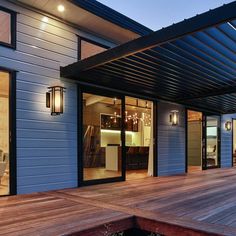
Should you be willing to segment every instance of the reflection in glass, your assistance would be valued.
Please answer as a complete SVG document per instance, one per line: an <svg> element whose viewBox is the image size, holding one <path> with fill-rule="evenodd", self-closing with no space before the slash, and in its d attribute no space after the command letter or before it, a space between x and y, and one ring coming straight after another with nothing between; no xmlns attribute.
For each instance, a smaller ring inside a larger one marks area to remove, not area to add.
<svg viewBox="0 0 236 236"><path fill-rule="evenodd" d="M152 102L144 100L131 97L125 97L125 108L126 148L126 179L130 179L141 178L154 175L153 174L153 134L152 136L153 130L152 113L153 106Z"/></svg>
<svg viewBox="0 0 236 236"><path fill-rule="evenodd" d="M218 117L211 116L207 116L207 121L206 119L207 125L206 135L207 147L207 167L213 167L218 165L218 121Z"/></svg>
<svg viewBox="0 0 236 236"><path fill-rule="evenodd" d="M82 39L81 40L81 50L80 48L81 53L81 57L80 59L82 60L89 57L97 54L107 50L107 49L101 46L99 46L97 45Z"/></svg>
<svg viewBox="0 0 236 236"><path fill-rule="evenodd" d="M84 93L83 96L83 154L84 180L90 180L103 179L117 177L121 177L121 105L121 100L119 99L95 95L93 94Z"/></svg>
<svg viewBox="0 0 236 236"><path fill-rule="evenodd" d="M191 110L188 110L187 113L188 120L187 121L187 133L188 131L187 138L188 138L187 142L187 146L188 162L187 160L188 166L188 172L193 172L198 171L202 169L202 113L200 112L195 111Z"/></svg>
<svg viewBox="0 0 236 236"><path fill-rule="evenodd" d="M11 15L8 13L0 10L0 27L1 25L0 30L0 42L3 42L7 44L11 44Z"/></svg>
<svg viewBox="0 0 236 236"><path fill-rule="evenodd" d="M233 165L235 168L236 164L236 121L234 118L233 123Z"/></svg>
<svg viewBox="0 0 236 236"><path fill-rule="evenodd" d="M9 194L9 73L4 72L0 71L0 195L5 195Z"/></svg>

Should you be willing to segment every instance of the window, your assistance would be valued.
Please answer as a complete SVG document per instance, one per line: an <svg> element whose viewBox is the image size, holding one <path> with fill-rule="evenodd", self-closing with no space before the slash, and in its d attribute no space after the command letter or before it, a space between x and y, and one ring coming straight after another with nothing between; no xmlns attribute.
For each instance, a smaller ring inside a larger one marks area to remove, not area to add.
<svg viewBox="0 0 236 236"><path fill-rule="evenodd" d="M78 59L81 60L82 60L91 56L95 55L104 51L108 49L109 47L106 46L90 40L80 37L79 38L78 55Z"/></svg>
<svg viewBox="0 0 236 236"><path fill-rule="evenodd" d="M8 47L15 48L16 44L16 13L4 8L0 7L0 45L6 46Z"/></svg>

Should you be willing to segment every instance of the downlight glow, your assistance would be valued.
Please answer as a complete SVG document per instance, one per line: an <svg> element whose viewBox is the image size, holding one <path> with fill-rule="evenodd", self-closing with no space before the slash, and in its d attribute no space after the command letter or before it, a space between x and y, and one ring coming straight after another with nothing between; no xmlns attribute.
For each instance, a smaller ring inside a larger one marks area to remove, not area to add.
<svg viewBox="0 0 236 236"><path fill-rule="evenodd" d="M65 9L64 5L60 5L62 4L58 5L57 10L62 13L63 11L64 13Z"/></svg>

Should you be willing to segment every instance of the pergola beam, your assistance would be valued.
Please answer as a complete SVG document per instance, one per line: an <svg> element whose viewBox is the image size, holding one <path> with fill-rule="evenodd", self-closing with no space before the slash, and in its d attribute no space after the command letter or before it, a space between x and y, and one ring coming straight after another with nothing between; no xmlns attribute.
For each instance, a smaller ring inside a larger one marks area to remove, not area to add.
<svg viewBox="0 0 236 236"><path fill-rule="evenodd" d="M173 25L162 29L155 32L142 37L136 39L129 42L108 50L83 60L61 68L61 76L70 78L71 77L78 77L79 72L88 70L118 59L149 49L150 49L162 44L196 32L200 31L209 27L218 25L218 24L232 20L236 18L236 2L233 2L226 5L196 16L189 19Z"/></svg>

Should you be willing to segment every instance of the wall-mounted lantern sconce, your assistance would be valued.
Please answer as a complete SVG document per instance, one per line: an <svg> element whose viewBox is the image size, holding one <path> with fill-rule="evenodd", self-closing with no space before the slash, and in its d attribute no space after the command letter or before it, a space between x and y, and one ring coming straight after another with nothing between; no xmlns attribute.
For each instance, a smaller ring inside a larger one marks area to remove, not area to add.
<svg viewBox="0 0 236 236"><path fill-rule="evenodd" d="M228 132L229 131L232 129L232 125L231 121L226 121L225 124L225 128Z"/></svg>
<svg viewBox="0 0 236 236"><path fill-rule="evenodd" d="M65 91L65 88L61 86L51 86L53 87L48 87L49 91L46 94L46 106L47 108L51 108L51 115L54 115L52 116L63 114L63 95Z"/></svg>
<svg viewBox="0 0 236 236"><path fill-rule="evenodd" d="M170 113L170 122L172 125L173 126L174 126L178 125L179 121L179 111L177 110L172 110Z"/></svg>

